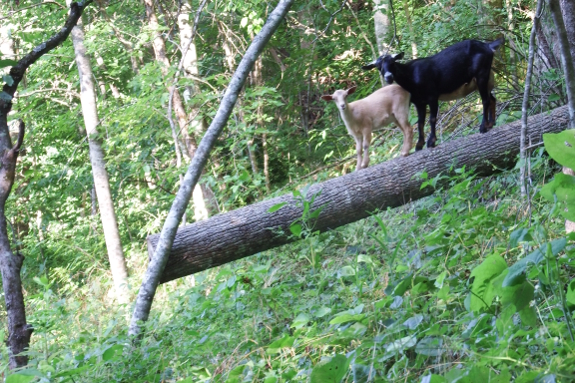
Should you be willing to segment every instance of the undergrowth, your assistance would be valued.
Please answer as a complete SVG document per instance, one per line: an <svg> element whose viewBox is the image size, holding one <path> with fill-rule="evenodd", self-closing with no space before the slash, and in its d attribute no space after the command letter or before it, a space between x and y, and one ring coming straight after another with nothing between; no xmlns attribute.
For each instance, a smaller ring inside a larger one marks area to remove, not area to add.
<svg viewBox="0 0 575 383"><path fill-rule="evenodd" d="M341 376L345 382L534 382L570 381L575 378L571 305L575 304L575 294L571 288L574 250L565 237L562 217L556 216L557 207L541 199L536 192L559 169L549 164L541 149L532 161L531 202L520 197L516 170L485 178L476 178L463 168L451 181L451 186L419 201L301 241L161 286L140 348L133 348L126 334L130 307L117 307L107 294L112 286L105 273L83 284L76 282L62 269L55 269L47 276L35 278L41 292L26 299L34 334L29 367L7 381L140 382L295 382L304 381L337 382ZM6 361L0 363L6 373Z"/></svg>

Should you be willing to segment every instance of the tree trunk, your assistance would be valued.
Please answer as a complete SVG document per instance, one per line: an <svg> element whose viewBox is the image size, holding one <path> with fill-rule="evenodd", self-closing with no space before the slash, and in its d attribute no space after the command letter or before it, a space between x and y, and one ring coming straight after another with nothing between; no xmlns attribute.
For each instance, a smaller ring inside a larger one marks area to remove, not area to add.
<svg viewBox="0 0 575 383"><path fill-rule="evenodd" d="M129 329L129 336L135 336L137 340L141 334L140 322L147 321L155 293L166 264L179 223L184 213L192 192L198 181L209 154L216 140L221 133L232 111L239 94L255 61L283 19L294 0L280 0L277 6L270 14L266 22L246 52L233 76L216 113L194 156L166 219L155 252L149 263L139 291Z"/></svg>
<svg viewBox="0 0 575 383"><path fill-rule="evenodd" d="M33 329L26 321L26 317L20 273L24 257L18 253L14 254L11 249L6 227L5 204L14 182L16 163L18 154L24 138L24 124L20 120L19 127L19 134L17 144L12 147L8 124L8 115L12 108L12 101L15 93L28 67L45 54L59 45L67 38L86 6L90 4L92 0L88 0L81 4L76 3L70 4L70 13L64 25L53 37L39 45L14 65L10 70L9 74L13 81L11 85L4 83L2 95L0 99L0 268L7 315L8 335L7 344L10 350L9 361L9 368L13 369L25 366L28 360L28 356L18 356L19 353L28 348Z"/></svg>
<svg viewBox="0 0 575 383"><path fill-rule="evenodd" d="M409 4L406 0L403 2L404 6L404 11L410 35L412 50L412 59L418 58L417 57L417 44L415 40L415 34L413 26L409 9Z"/></svg>
<svg viewBox="0 0 575 383"><path fill-rule="evenodd" d="M482 134L476 134L442 144L436 148L420 151L407 157L401 157L340 177L317 184L309 188L307 199L316 196L312 209L324 208L313 226L313 230L326 231L364 218L375 212L391 207L397 207L434 193L432 187L420 188L423 181L417 174L426 171L429 179L443 175L436 187L447 187L452 180L447 176L455 175L455 169L464 166L468 169L475 169L475 173L482 176L491 175L498 169L512 167L516 164L519 147L521 121L517 121ZM210 219L180 228L173 243L166 267L160 279L162 283L261 252L296 240L289 230L291 224L303 216L301 207L290 193L282 196L268 200L227 213L214 216ZM529 118L527 134L535 144L540 141L543 133L563 131L568 122L568 112L565 106L548 113L543 113ZM159 235L153 235L147 239L150 258L158 245ZM271 214L268 209L282 203L287 204Z"/></svg>
<svg viewBox="0 0 575 383"><path fill-rule="evenodd" d="M389 32L390 22L389 17L387 13L389 10L388 0L374 0L375 5L377 9L376 10L374 16L374 25L377 48L379 55L384 54L389 47L386 39Z"/></svg>
<svg viewBox="0 0 575 383"><path fill-rule="evenodd" d="M128 303L129 299L127 284L128 273L122 248L118 226L110 189L108 174L105 168L104 154L99 139L97 138L98 132L96 128L99 123L97 111L95 87L92 80L93 75L89 58L84 45L84 31L80 19L72 31L72 38L80 80L82 112L84 119L89 145L89 150L95 189L98 202L111 271L118 300L121 304Z"/></svg>
<svg viewBox="0 0 575 383"><path fill-rule="evenodd" d="M566 36L569 43L569 48L571 55L572 59L575 60L575 0L560 0L560 6L563 19L566 31Z"/></svg>
<svg viewBox="0 0 575 383"><path fill-rule="evenodd" d="M566 87L568 99L568 104L571 123L575 123L575 69L570 51L570 46L566 29L558 0L548 0L549 7L557 33L557 36L561 53L561 61L566 83ZM571 124L571 128L575 128L575 126ZM575 26L571 26L572 30Z"/></svg>
<svg viewBox="0 0 575 383"><path fill-rule="evenodd" d="M160 31L160 25L155 12L153 0L144 0L145 5L150 27L154 34L153 44L156 60L163 64L161 69L164 76L168 75L170 63L166 53L166 48L164 40ZM188 132L187 116L183 102L179 92L175 85L168 86L168 91L173 94L172 103L176 116L180 130L184 136L185 148L182 148L188 159L194 156L197 146L193 136ZM194 191L193 196L194 216L198 220L209 215L207 211L202 191L198 185L198 190Z"/></svg>
<svg viewBox="0 0 575 383"><path fill-rule="evenodd" d="M527 127L527 121L529 105L530 90L535 48L535 38L538 25L543 4L543 0L538 0L535 14L533 19L533 23L529 41L528 55L527 72L525 82L525 87L522 105L521 130L520 145L520 158L522 163L520 169L520 178L521 194L524 199L527 195L527 189L525 181L525 174L527 166L526 163L526 156L527 152L526 147L527 143L526 139Z"/></svg>
<svg viewBox="0 0 575 383"><path fill-rule="evenodd" d="M195 43L190 41L192 34L194 25L191 16L192 9L189 0L182 2L181 12L178 16L178 24L180 32L180 47L183 49L189 42L189 47L183 60L183 68L185 76L195 81L199 75L199 71L197 63L197 52ZM189 115L194 119L190 124L190 130L198 134L203 134L207 127L204 119L200 114L199 108L194 105L191 106ZM188 86L187 89L190 93L190 96L197 92L200 88L196 86Z"/></svg>
<svg viewBox="0 0 575 383"><path fill-rule="evenodd" d="M575 11L575 5L573 0L562 0L560 8L558 0L548 0L550 9L557 32L561 53L561 59L563 70L564 70L569 112L570 115L569 128L575 129L575 70L573 62L575 57L575 42L573 39L575 36L575 15L569 13ZM565 228L568 233L573 231L575 227L575 222L565 220ZM563 173L573 176L573 169L563 168Z"/></svg>

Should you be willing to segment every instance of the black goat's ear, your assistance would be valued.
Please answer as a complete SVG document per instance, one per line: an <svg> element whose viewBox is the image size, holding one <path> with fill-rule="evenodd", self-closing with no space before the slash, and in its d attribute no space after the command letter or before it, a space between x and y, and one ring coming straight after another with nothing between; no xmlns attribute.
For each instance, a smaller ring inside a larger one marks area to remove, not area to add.
<svg viewBox="0 0 575 383"><path fill-rule="evenodd" d="M404 52L401 52L397 54L390 56L395 60L399 60L403 59L404 55Z"/></svg>
<svg viewBox="0 0 575 383"><path fill-rule="evenodd" d="M365 70L370 70L376 67L376 61L374 61L370 63L362 66L362 69Z"/></svg>

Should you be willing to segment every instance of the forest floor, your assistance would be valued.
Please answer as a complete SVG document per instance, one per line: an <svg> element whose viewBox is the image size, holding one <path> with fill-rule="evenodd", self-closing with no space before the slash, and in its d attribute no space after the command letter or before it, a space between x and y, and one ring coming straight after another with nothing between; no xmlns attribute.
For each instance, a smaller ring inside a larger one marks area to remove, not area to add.
<svg viewBox="0 0 575 383"><path fill-rule="evenodd" d="M573 274L572 248L566 245L563 223L553 206L533 193L558 170L540 149L531 159L532 186L530 203L520 197L517 169L486 178L475 178L463 169L446 190L437 190L433 196L316 236L160 286L141 348L133 349L126 334L130 307L118 307L110 297L111 281L105 273L82 284L64 273L47 278L35 278L44 291L26 300L34 328L30 367L24 377L41 381L106 382L304 382L338 382L342 376L345 382L499 382L568 381L573 377L574 347L565 313L571 307L560 292L571 293L568 284ZM500 288L503 279L517 261L541 247L546 252L548 242L553 255L535 265L522 269L507 291Z"/></svg>

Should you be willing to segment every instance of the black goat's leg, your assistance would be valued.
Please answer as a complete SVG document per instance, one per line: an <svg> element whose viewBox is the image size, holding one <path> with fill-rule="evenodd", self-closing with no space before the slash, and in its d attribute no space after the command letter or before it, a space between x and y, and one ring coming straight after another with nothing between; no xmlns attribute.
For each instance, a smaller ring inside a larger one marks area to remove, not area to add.
<svg viewBox="0 0 575 383"><path fill-rule="evenodd" d="M417 112L418 116L418 129L419 137L414 150L418 151L422 149L425 143L424 129L426 113L426 105L417 104L416 107Z"/></svg>
<svg viewBox="0 0 575 383"><path fill-rule="evenodd" d="M437 99L429 103L430 107L430 124L431 130L427 143L427 148L431 148L435 147L436 141L436 126L438 111L438 101Z"/></svg>
<svg viewBox="0 0 575 383"><path fill-rule="evenodd" d="M489 114L489 118L490 128L491 128L495 125L496 117L496 98L492 95L494 94L490 93L490 97Z"/></svg>
<svg viewBox="0 0 575 383"><path fill-rule="evenodd" d="M481 80L477 79L477 83L483 106L483 118L480 127L480 133L485 133L490 130L493 125L489 118L489 112L491 105L492 101L491 97L494 97L490 93L488 89L488 83L486 78ZM493 101L493 109L495 109L495 101Z"/></svg>

